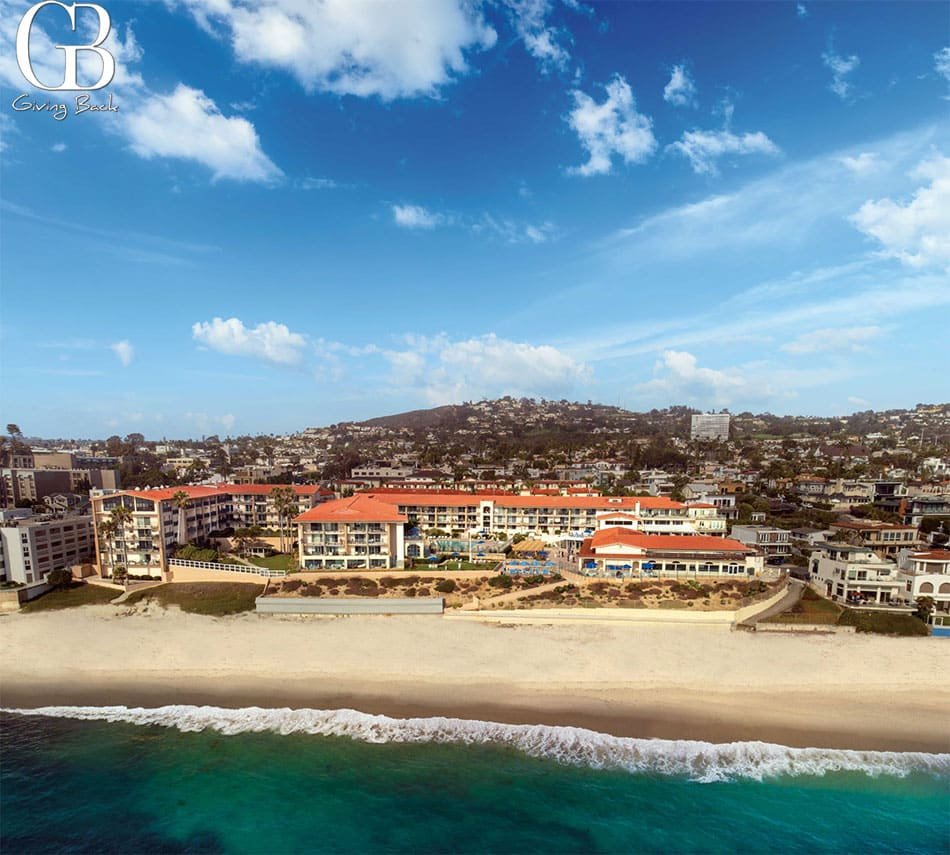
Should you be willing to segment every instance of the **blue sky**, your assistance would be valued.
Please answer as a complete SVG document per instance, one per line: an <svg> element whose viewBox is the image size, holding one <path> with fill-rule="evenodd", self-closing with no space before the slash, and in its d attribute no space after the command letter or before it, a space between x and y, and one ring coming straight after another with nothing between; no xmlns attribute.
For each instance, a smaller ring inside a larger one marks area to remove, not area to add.
<svg viewBox="0 0 950 855"><path fill-rule="evenodd" d="M15 111L13 103L73 102L73 94L31 90L14 60L14 33L28 2L0 0L2 291L2 418L33 434L96 436L139 431L150 437L277 432L421 407L506 394L602 401L642 410L674 404L782 413L833 414L948 399L946 311L950 301L950 32L944 3L581 3L528 0L479 4L450 0L395 3L211 0L109 3L117 77L89 99L100 104L111 95L119 111L54 117L47 110ZM89 20L80 15L79 37L65 31L63 12L48 6L36 17L31 53L38 78L57 83L64 73L54 43L88 41Z"/></svg>

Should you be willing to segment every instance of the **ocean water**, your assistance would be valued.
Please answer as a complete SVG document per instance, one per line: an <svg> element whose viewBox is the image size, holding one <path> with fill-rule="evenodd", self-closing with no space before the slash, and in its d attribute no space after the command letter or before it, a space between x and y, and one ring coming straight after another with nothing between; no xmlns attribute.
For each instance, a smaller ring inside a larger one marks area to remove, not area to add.
<svg viewBox="0 0 950 855"><path fill-rule="evenodd" d="M553 852L612 853L645 852L950 852L950 755L792 749L755 742L718 746L705 743L623 739L574 728L516 726L450 719L392 719L344 710L237 710L181 706L152 709L62 707L0 713L0 852L13 853Z"/></svg>

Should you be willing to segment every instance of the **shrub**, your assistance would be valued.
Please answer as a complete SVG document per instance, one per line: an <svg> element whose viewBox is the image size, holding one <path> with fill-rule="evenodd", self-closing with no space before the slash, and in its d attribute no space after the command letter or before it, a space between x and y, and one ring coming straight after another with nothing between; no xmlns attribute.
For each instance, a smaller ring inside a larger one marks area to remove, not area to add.
<svg viewBox="0 0 950 855"><path fill-rule="evenodd" d="M838 620L838 625L856 627L857 632L905 636L929 636L929 629L927 625L913 615L895 613L862 611L851 609L844 609Z"/></svg>
<svg viewBox="0 0 950 855"><path fill-rule="evenodd" d="M417 594L415 587L408 587L404 592L404 596L409 597L415 597Z"/></svg>
<svg viewBox="0 0 950 855"><path fill-rule="evenodd" d="M426 597L431 595L431 590L427 587L422 587L418 589L418 596L422 597Z"/></svg>
<svg viewBox="0 0 950 855"><path fill-rule="evenodd" d="M456 591L456 584L454 580L446 579L438 582L435 586L436 591L447 594Z"/></svg>
<svg viewBox="0 0 950 855"><path fill-rule="evenodd" d="M500 574L489 579L488 584L493 587L505 589L509 589L512 587L513 583L512 577L505 574Z"/></svg>
<svg viewBox="0 0 950 855"><path fill-rule="evenodd" d="M334 587L335 588L330 588L328 592L330 596L338 596L339 594L339 589Z"/></svg>
<svg viewBox="0 0 950 855"><path fill-rule="evenodd" d="M388 577L382 577L379 581L380 585L386 588L393 588L397 587L401 584L399 580L386 576Z"/></svg>
<svg viewBox="0 0 950 855"><path fill-rule="evenodd" d="M281 591L292 592L302 587L304 583L300 580L284 580L281 586Z"/></svg>
<svg viewBox="0 0 950 855"><path fill-rule="evenodd" d="M542 584L549 580L546 577L540 574L539 574L526 577L522 577L524 584L529 585L529 586Z"/></svg>
<svg viewBox="0 0 950 855"><path fill-rule="evenodd" d="M72 575L70 571L66 569L56 569L48 572L46 579L47 583L53 588L57 588L72 582Z"/></svg>

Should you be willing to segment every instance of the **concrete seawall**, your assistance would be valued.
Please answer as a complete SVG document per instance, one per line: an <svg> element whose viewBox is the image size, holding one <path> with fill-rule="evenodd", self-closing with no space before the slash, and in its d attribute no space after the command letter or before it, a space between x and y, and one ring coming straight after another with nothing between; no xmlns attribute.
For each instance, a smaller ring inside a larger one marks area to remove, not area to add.
<svg viewBox="0 0 950 855"><path fill-rule="evenodd" d="M380 615L443 614L443 598L326 598L280 597L269 596L256 598L256 612L262 614L337 615Z"/></svg>

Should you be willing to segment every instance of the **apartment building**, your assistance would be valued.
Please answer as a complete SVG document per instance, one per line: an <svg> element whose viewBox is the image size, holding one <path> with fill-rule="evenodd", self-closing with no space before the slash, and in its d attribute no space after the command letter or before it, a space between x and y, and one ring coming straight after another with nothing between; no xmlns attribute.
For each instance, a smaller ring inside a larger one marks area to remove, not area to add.
<svg viewBox="0 0 950 855"><path fill-rule="evenodd" d="M300 515L294 521L298 531L298 561L302 568L320 570L391 569L404 567L405 553L404 528L408 520L407 516L399 512L393 504L379 501L362 493L350 497L322 503Z"/></svg>
<svg viewBox="0 0 950 855"><path fill-rule="evenodd" d="M763 559L755 550L735 540L703 535L665 535L647 534L617 526L604 528L584 540L578 553L578 572L588 576L623 577L676 577L756 576L762 572Z"/></svg>
<svg viewBox="0 0 950 855"><path fill-rule="evenodd" d="M51 570L64 569L93 558L95 549L92 516L34 516L31 512L22 510L18 512L10 511L0 512L0 581L13 581L28 584L41 581Z"/></svg>
<svg viewBox="0 0 950 855"><path fill-rule="evenodd" d="M732 529L729 536L742 543L759 551L767 557L783 557L791 554L790 532L783 529L759 525L735 525Z"/></svg>
<svg viewBox="0 0 950 855"><path fill-rule="evenodd" d="M718 536L725 536L727 528L727 516L722 509L711 503L701 502L688 502L687 507L687 513L690 524L696 533Z"/></svg>
<svg viewBox="0 0 950 855"><path fill-rule="evenodd" d="M718 440L727 441L729 437L731 415L727 413L709 413L707 414L692 414L691 421L690 439L695 440Z"/></svg>
<svg viewBox="0 0 950 855"><path fill-rule="evenodd" d="M598 513L621 511L634 516L639 530L652 533L696 533L697 529L691 522L689 510L685 504L663 497L563 496L449 493L444 491L420 493L403 493L395 491L371 491L364 494L383 502L395 505L400 513L414 520L422 530L435 529L465 533L486 532L513 534L525 533L555 541L562 538L582 539L598 528Z"/></svg>
<svg viewBox="0 0 950 855"><path fill-rule="evenodd" d="M96 556L101 575L110 577L120 564L127 572L138 575L161 576L175 544L196 541L217 531L258 525L272 530L279 527L279 516L272 494L277 486L290 486L298 498L294 514L302 513L318 503L333 498L332 492L314 485L218 485L214 486L185 486L135 491L101 493L91 498L96 537ZM131 517L115 532L109 532L102 524L113 519L113 511L120 506L127 507ZM187 506L179 508L174 498L179 491L188 497Z"/></svg>
<svg viewBox="0 0 950 855"><path fill-rule="evenodd" d="M120 483L118 469L104 469L4 468L0 470L0 506L10 508L26 502L37 504L43 501L47 496L59 493L85 493L90 487L102 489L118 489Z"/></svg>
<svg viewBox="0 0 950 855"><path fill-rule="evenodd" d="M855 546L833 543L824 543L811 555L809 568L812 580L820 584L827 596L849 602L869 602L880 605L904 600L905 581L898 575L896 562L881 557L868 546Z"/></svg>
<svg viewBox="0 0 950 855"><path fill-rule="evenodd" d="M936 607L939 611L950 612L950 550L935 550L916 551L905 549L900 552L898 558L898 575L905 585L904 598L913 602L919 597L930 597L934 599Z"/></svg>
<svg viewBox="0 0 950 855"><path fill-rule="evenodd" d="M918 531L916 526L881 522L876 520L840 521L830 524L834 531L852 533L862 544L871 548L880 555L887 557L896 557L901 550L914 548L918 541Z"/></svg>

